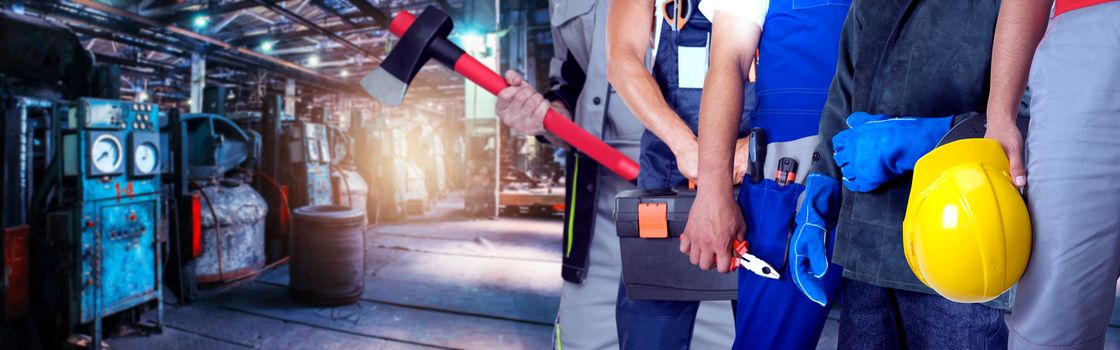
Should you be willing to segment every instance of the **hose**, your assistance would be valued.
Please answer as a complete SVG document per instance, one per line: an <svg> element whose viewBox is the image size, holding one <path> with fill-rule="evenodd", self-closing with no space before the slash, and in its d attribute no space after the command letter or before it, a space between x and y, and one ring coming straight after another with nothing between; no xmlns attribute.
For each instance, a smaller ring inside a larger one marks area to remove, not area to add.
<svg viewBox="0 0 1120 350"><path fill-rule="evenodd" d="M333 168L339 172L341 181L346 189L346 194L347 204L353 209L352 196L351 189L350 189L348 177L341 167L335 166ZM341 206L341 199L339 204Z"/></svg>
<svg viewBox="0 0 1120 350"><path fill-rule="evenodd" d="M259 176L267 182L275 187L281 198L281 210L287 212L289 218L291 218L292 214L287 195L283 190L281 185L273 178L265 173L249 168L240 168L240 170L249 174L252 176Z"/></svg>

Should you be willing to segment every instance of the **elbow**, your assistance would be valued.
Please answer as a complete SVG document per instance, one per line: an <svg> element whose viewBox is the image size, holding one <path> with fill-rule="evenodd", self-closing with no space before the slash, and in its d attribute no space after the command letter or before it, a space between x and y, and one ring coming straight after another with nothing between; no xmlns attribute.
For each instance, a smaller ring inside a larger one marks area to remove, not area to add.
<svg viewBox="0 0 1120 350"><path fill-rule="evenodd" d="M608 52L607 78L610 83L617 88L627 85L625 83L630 75L630 71L635 64L641 65L641 62L636 62L631 56L614 52Z"/></svg>

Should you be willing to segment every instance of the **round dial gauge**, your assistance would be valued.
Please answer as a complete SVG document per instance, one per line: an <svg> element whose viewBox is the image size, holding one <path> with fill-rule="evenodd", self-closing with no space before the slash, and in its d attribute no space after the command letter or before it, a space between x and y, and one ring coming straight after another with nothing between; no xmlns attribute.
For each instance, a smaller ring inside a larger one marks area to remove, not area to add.
<svg viewBox="0 0 1120 350"><path fill-rule="evenodd" d="M133 153L135 166L141 173L148 174L155 172L158 162L158 151L154 144L150 143L145 143L136 147Z"/></svg>
<svg viewBox="0 0 1120 350"><path fill-rule="evenodd" d="M122 160L122 148L120 140L114 136L105 134L96 138L91 147L91 161L95 169L103 173L110 173L115 171L120 167Z"/></svg>

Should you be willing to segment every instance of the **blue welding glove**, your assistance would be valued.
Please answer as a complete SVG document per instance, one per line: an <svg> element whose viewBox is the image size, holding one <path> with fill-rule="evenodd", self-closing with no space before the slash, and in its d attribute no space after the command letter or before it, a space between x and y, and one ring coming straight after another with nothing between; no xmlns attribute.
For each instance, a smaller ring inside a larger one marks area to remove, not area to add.
<svg viewBox="0 0 1120 350"><path fill-rule="evenodd" d="M823 306L828 302L823 278L828 269L829 263L826 246L827 233L835 229L840 208L840 182L833 178L822 174L812 173L807 177L805 197L795 219L795 230L791 239L789 248L790 266L790 273L795 284L809 299Z"/></svg>
<svg viewBox="0 0 1120 350"><path fill-rule="evenodd" d="M874 115L857 111L848 117L847 122L850 129L838 133L833 139L834 159L844 176L843 183L850 190L856 192L868 192L908 171L912 171L918 159L933 149L950 128L953 117L924 118L914 117L894 117L887 115Z"/></svg>

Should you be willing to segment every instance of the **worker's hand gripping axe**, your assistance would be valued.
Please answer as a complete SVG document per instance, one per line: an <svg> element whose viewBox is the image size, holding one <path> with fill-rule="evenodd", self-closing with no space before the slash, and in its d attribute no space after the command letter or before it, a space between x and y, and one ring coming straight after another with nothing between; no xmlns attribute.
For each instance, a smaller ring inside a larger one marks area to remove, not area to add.
<svg viewBox="0 0 1120 350"><path fill-rule="evenodd" d="M390 105L400 105L409 84L425 63L433 58L493 94L497 94L508 85L502 77L466 53L447 38L453 27L450 17L430 4L418 17L404 11L398 13L389 26L390 32L402 39L376 70L361 80L361 86L372 96ZM560 114L550 109L543 121L544 128L629 182L637 178L639 165Z"/></svg>

